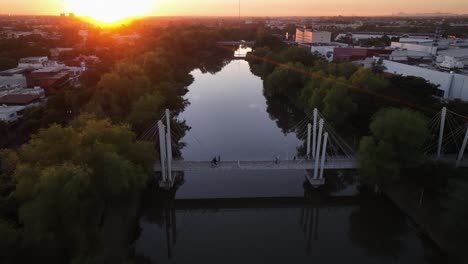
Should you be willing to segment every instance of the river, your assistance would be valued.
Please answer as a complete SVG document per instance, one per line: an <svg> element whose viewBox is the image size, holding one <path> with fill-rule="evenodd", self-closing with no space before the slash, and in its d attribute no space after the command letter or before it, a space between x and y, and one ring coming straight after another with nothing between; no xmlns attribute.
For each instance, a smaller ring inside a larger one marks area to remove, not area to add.
<svg viewBox="0 0 468 264"><path fill-rule="evenodd" d="M355 172L327 172L327 186L321 191L309 188L304 182L304 172L298 171L213 172L212 171L184 173L185 181L176 192L168 195L150 193L145 197L143 213L139 223L141 231L135 245L135 253L155 263L386 263L446 263L443 254L426 238L419 236L408 219L388 199L360 194L354 180ZM185 98L191 103L178 118L187 122L191 129L182 140L188 145L182 149L182 157L187 160L209 160L218 155L224 160L254 160L293 159L302 143L294 133L284 134L268 111L268 103L263 94L263 81L251 73L248 62L241 59L232 60L217 74L203 73L198 69L191 72L195 80Z"/></svg>

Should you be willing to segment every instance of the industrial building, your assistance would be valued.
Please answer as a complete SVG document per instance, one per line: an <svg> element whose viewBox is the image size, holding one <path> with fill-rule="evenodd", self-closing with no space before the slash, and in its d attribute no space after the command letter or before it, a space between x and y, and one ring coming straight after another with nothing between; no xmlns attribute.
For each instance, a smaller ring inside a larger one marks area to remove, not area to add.
<svg viewBox="0 0 468 264"><path fill-rule="evenodd" d="M295 41L296 43L301 44L325 43L330 43L331 41L331 32L323 31L317 31L305 28L296 28Z"/></svg>
<svg viewBox="0 0 468 264"><path fill-rule="evenodd" d="M387 60L383 60L382 65L387 73L396 74L406 76L413 76L420 77L434 84L439 86L438 96L442 99L448 100L459 99L464 101L468 101L468 75L453 73L455 72L444 72L432 67L429 65L410 65L398 62Z"/></svg>
<svg viewBox="0 0 468 264"><path fill-rule="evenodd" d="M321 56L330 62L345 61L354 61L363 60L370 57L379 56L386 56L392 53L392 50L386 49L367 48L359 47L345 47L335 45L337 46L312 46L311 51L315 54Z"/></svg>

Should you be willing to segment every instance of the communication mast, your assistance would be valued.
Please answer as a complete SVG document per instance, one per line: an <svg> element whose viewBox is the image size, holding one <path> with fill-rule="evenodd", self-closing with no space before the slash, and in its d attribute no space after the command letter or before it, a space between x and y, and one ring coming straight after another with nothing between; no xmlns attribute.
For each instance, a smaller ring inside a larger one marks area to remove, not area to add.
<svg viewBox="0 0 468 264"><path fill-rule="evenodd" d="M442 37L442 34L445 32L439 27L437 27L434 35L434 39L433 46L436 47L439 45L439 41Z"/></svg>

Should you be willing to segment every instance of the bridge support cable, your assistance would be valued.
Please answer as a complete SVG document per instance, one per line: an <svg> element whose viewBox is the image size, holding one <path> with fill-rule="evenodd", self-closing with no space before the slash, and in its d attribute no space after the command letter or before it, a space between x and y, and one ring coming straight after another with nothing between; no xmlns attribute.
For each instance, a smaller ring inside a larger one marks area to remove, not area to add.
<svg viewBox="0 0 468 264"><path fill-rule="evenodd" d="M446 136L445 137L444 142L442 146L442 150L449 149L454 140L455 141L456 141L463 136L464 129L463 127L459 127L459 128ZM457 145L457 151L461 150L460 149Z"/></svg>
<svg viewBox="0 0 468 264"><path fill-rule="evenodd" d="M428 125L430 136L423 145L422 150L423 148L423 152L427 155L433 151L435 152L437 147L437 140L434 140L439 132L438 130L440 122L440 110L428 123Z"/></svg>
<svg viewBox="0 0 468 264"><path fill-rule="evenodd" d="M206 148L198 138L188 129L185 134L187 138L188 135L189 136L193 138L195 142L199 145L203 152L208 156L213 156L214 154ZM184 130L176 121L174 124L174 130L177 129L179 134L178 136L181 140L183 138L182 135L184 134ZM187 143L186 146L192 147L191 146L191 145Z"/></svg>
<svg viewBox="0 0 468 264"><path fill-rule="evenodd" d="M456 166L459 167L460 165L460 163L464 155L465 150L468 142L468 126L466 126L466 130L464 138L459 154L458 154Z"/></svg>
<svg viewBox="0 0 468 264"><path fill-rule="evenodd" d="M455 116L449 111L447 120L450 128L452 131L461 130L461 134L456 137L452 137L452 140L458 151L459 149L460 151L460 147L459 143L462 139L464 130L466 126L466 124L465 122L461 123L457 120Z"/></svg>
<svg viewBox="0 0 468 264"><path fill-rule="evenodd" d="M441 155L442 145L444 134L446 117L447 113L447 109L445 106L442 110L441 115L441 120L439 134L438 146L437 150L437 154L436 158L439 159L440 159Z"/></svg>
<svg viewBox="0 0 468 264"><path fill-rule="evenodd" d="M325 129L329 134L332 139L336 144L344 155L348 158L351 158L355 156L356 155L355 152L352 147L348 145L345 140L341 138L333 128L327 123L325 123Z"/></svg>

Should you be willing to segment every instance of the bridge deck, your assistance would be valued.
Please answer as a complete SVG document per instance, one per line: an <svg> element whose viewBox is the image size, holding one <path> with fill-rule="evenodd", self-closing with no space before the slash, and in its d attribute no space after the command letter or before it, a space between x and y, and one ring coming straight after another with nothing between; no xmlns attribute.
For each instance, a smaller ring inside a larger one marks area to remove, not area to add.
<svg viewBox="0 0 468 264"><path fill-rule="evenodd" d="M208 161L173 161L172 166L173 171L185 171L208 170L218 170L222 171L231 170L309 170L314 169L314 162L311 160L296 160L294 161L280 161L278 164L273 161L222 161L217 164L219 165L214 166ZM353 169L357 168L357 159L329 159L325 164L325 169ZM159 163L156 163L154 167L155 171L161 171L161 167Z"/></svg>
<svg viewBox="0 0 468 264"><path fill-rule="evenodd" d="M215 167L208 161L181 161L172 161L172 171L186 171L209 170L229 171L230 170L313 170L315 166L314 160L298 160L280 161L278 164L273 161L221 161ZM358 158L340 158L327 159L324 169L358 169ZM455 155L449 155L440 159L440 160L448 163L455 163ZM468 168L468 160L462 160L458 166ZM159 162L155 162L154 171L161 171L161 167Z"/></svg>
<svg viewBox="0 0 468 264"><path fill-rule="evenodd" d="M254 41L218 41L217 44L220 45L226 45L230 46L239 45L245 45L250 46L255 45L256 42Z"/></svg>

